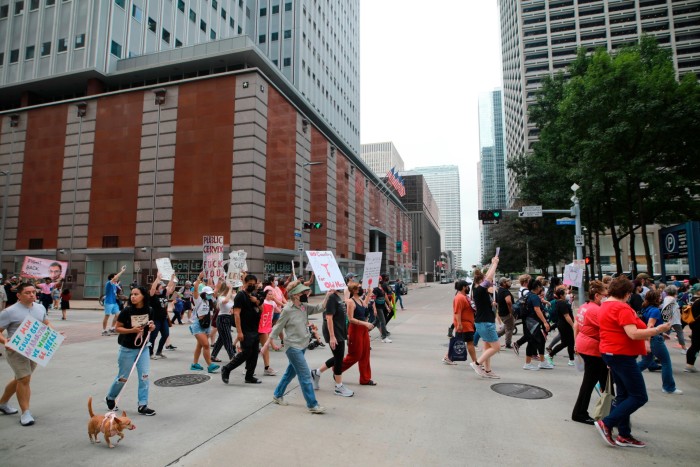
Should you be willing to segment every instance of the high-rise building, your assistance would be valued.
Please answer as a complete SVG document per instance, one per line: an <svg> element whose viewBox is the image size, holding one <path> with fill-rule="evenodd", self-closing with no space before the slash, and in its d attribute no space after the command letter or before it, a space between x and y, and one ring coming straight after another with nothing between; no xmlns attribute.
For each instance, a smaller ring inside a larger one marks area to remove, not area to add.
<svg viewBox="0 0 700 467"><path fill-rule="evenodd" d="M505 119L506 152L510 158L529 152L538 136L538 131L533 123L529 121L528 108L535 100L535 92L541 85L543 77L564 70L576 57L577 49L582 47L590 51L600 47L612 50L637 42L643 34L655 37L660 44L671 49L678 76L691 72L700 73L698 53L700 46L700 7L695 0L499 0ZM511 206L517 194L516 179L508 177L508 202Z"/></svg>
<svg viewBox="0 0 700 467"><path fill-rule="evenodd" d="M480 158L478 174L479 194L480 198L479 209L506 209L506 163L505 144L503 132L503 119L502 92L499 88L491 92L482 94L479 99L479 122ZM491 238L492 225L480 225L481 237L481 259L486 254L493 251L493 242Z"/></svg>
<svg viewBox="0 0 700 467"><path fill-rule="evenodd" d="M454 265L456 269L462 269L461 219L459 168L454 165L423 167L412 169L412 171L423 175L440 211L441 251L452 251L454 258Z"/></svg>
<svg viewBox="0 0 700 467"><path fill-rule="evenodd" d="M391 142L386 142L382 143L361 144L361 157L363 160L377 176L382 177L386 176L387 172L393 168L397 171L404 171L404 162L393 143Z"/></svg>
<svg viewBox="0 0 700 467"><path fill-rule="evenodd" d="M120 72L120 63L127 59L172 50L179 51L167 57L174 61L194 61L215 51L225 55L233 42L225 40L247 35L330 126L355 152L359 154L359 0L99 0L36 0L20 1L0 0L0 108L5 109L93 94L113 88L110 77ZM223 57L219 62L209 63L197 70L173 70L172 77L195 77L227 70L231 65ZM144 84L151 84L148 76L144 75Z"/></svg>

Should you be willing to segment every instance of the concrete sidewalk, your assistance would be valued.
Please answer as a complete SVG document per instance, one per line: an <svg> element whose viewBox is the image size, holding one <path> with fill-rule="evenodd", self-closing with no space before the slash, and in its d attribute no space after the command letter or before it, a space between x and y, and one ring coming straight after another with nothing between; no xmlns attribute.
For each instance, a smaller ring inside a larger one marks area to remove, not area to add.
<svg viewBox="0 0 700 467"><path fill-rule="evenodd" d="M359 386L356 366L344 374L345 384L355 392L354 398L335 397L330 372L324 372L317 398L328 411L323 415L308 414L296 380L288 387L288 408L271 403L272 392L288 362L283 352L272 352L271 361L279 376L264 377L261 358L256 371L263 383L258 385L243 384L243 367L232 372L230 384L225 386L217 373L206 383L180 387L150 386L149 405L159 413L153 418L136 414L136 378L129 381L120 403L137 426L116 449L108 450L104 442L91 446L87 436L87 398L92 395L95 412L105 413L104 396L117 372L117 337L100 337L102 315L92 310L71 310L67 321L54 322L68 337L47 368L38 368L32 379L32 411L37 425L21 428L18 416L0 416L0 464L4 466L49 465L89 465L182 466L275 464L289 466L328 465L504 465L692 465L700 452L694 439L699 412L700 376L682 372L683 355L671 347L675 378L684 396L662 395L659 373L645 373L650 402L632 417L635 435L650 445L645 449L607 448L593 427L569 421L582 375L558 356L556 370L531 372L521 370L523 359L504 351L494 358L494 369L503 377L499 381L479 379L464 362L454 367L440 364L447 347L446 331L451 319L452 285L413 290L404 299L406 309L389 323L393 344L379 343L375 330L372 334L372 378L379 383L377 387ZM189 371L195 341L184 325L170 328L177 351L167 352L167 360L151 361L151 382L166 376L199 373ZM542 400L522 400L499 395L490 388L494 383L529 383L551 390L553 397ZM311 368L317 367L332 354L327 347L305 352ZM10 380L10 369L0 356L0 385Z"/></svg>

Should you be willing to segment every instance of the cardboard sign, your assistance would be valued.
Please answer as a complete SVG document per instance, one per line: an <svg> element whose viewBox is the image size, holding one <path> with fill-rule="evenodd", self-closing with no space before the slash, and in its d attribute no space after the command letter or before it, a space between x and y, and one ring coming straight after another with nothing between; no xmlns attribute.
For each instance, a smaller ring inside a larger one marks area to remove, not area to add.
<svg viewBox="0 0 700 467"><path fill-rule="evenodd" d="M6 347L45 367L64 340L64 336L32 317L28 315L13 335L6 343Z"/></svg>
<svg viewBox="0 0 700 467"><path fill-rule="evenodd" d="M149 321L149 317L146 313L146 315L132 315L131 318L131 324L132 328L138 328L147 325Z"/></svg>
<svg viewBox="0 0 700 467"><path fill-rule="evenodd" d="M332 252L328 251L306 251L309 262L314 273L320 290L323 292L330 290L344 290L346 286L343 276L339 268Z"/></svg>
<svg viewBox="0 0 700 467"><path fill-rule="evenodd" d="M172 276L176 273L173 267L169 258L159 258L155 260L158 270L161 274L162 279L166 281L170 281Z"/></svg>
<svg viewBox="0 0 700 467"><path fill-rule="evenodd" d="M365 254L365 259L364 270L362 278L362 284L364 289L372 291L371 290L378 285L381 272L382 260L382 252L371 252Z"/></svg>
<svg viewBox="0 0 700 467"><path fill-rule="evenodd" d="M212 280L216 284L225 277L223 254L224 254L224 236L203 236L203 269L205 273L204 281Z"/></svg>
<svg viewBox="0 0 700 467"><path fill-rule="evenodd" d="M50 259L38 258L26 256L23 263L20 274L21 277L37 279L41 279L49 277L53 283L64 278L69 263Z"/></svg>
<svg viewBox="0 0 700 467"><path fill-rule="evenodd" d="M584 270L574 263L573 263L565 266L564 277L563 283L566 285L574 286L582 289Z"/></svg>
<svg viewBox="0 0 700 467"><path fill-rule="evenodd" d="M226 283L231 287L237 288L243 285L242 276L241 278L242 272L247 271L247 264L246 260L247 254L244 250L236 250L238 251L233 251L229 254L228 267L228 273L226 279Z"/></svg>

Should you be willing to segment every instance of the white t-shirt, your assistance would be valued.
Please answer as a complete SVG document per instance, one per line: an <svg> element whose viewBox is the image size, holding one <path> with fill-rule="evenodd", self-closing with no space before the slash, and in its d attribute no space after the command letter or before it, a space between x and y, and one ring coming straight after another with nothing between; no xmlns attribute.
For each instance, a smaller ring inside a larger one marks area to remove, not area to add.
<svg viewBox="0 0 700 467"><path fill-rule="evenodd" d="M206 316L210 312L209 301L204 299L197 297L195 300L195 307L190 322L194 322L196 320L200 317Z"/></svg>
<svg viewBox="0 0 700 467"><path fill-rule="evenodd" d="M224 315L230 315L234 303L233 298L229 299L226 303L223 303L223 299L224 298L220 297L218 298L219 316Z"/></svg>

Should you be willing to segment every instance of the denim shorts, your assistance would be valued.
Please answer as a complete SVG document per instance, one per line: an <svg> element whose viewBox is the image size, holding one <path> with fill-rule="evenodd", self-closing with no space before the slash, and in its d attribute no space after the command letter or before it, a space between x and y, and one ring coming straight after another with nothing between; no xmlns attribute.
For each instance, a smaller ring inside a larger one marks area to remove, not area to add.
<svg viewBox="0 0 700 467"><path fill-rule="evenodd" d="M114 315L119 313L119 307L117 303L111 304L104 303L104 314L107 315Z"/></svg>
<svg viewBox="0 0 700 467"><path fill-rule="evenodd" d="M476 331L484 341L490 343L499 341L499 338L496 329L495 323L485 322L475 323Z"/></svg>
<svg viewBox="0 0 700 467"><path fill-rule="evenodd" d="M202 333L209 335L210 333L210 329L212 328L202 328L199 323L199 320L196 319L190 324L189 328L190 332L194 335Z"/></svg>

